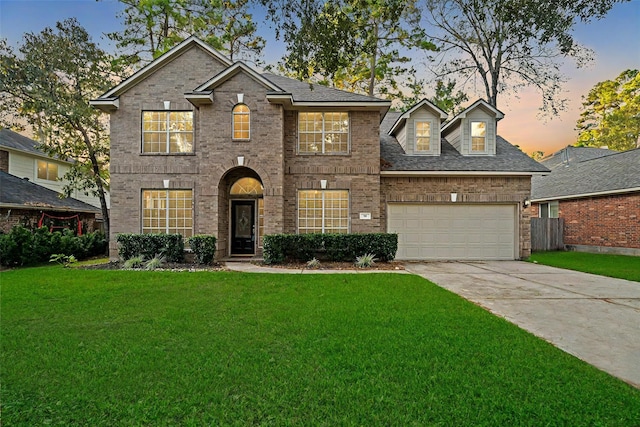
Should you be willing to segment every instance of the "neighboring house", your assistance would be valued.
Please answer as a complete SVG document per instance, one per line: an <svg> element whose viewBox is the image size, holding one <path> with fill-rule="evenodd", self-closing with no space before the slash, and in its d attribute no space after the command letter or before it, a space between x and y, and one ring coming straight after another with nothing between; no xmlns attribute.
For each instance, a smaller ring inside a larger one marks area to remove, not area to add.
<svg viewBox="0 0 640 427"><path fill-rule="evenodd" d="M604 252L640 255L640 149L620 152L596 148L568 147L541 161L553 171L547 176L534 177L532 181L532 215L542 217L557 217L564 218L564 243L571 249L594 252Z"/></svg>
<svg viewBox="0 0 640 427"><path fill-rule="evenodd" d="M0 130L0 170L21 178L26 178L39 185L60 193L66 183L63 177L69 170L72 163L68 161L50 157L39 148L40 144L34 140L5 128ZM70 196L94 206L100 208L99 198L89 195L85 195L82 191L74 190ZM109 206L109 197L107 193L107 206Z"/></svg>
<svg viewBox="0 0 640 427"><path fill-rule="evenodd" d="M152 232L217 235L218 257L260 254L264 234L326 232L395 232L399 234L398 259L517 259L530 255L529 210L523 207L529 197L531 176L548 170L496 135L496 123L504 114L480 100L444 124L447 114L425 100L403 113L388 113L391 102L257 71L240 62L233 63L195 37L186 40L90 103L111 114L111 257L117 257L116 233Z"/></svg>
<svg viewBox="0 0 640 427"><path fill-rule="evenodd" d="M31 228L39 226L46 226L53 230L68 228L84 233L93 231L96 227L96 215L100 213L100 209L73 198L60 198L59 193L32 182L25 178L20 178L0 170L0 232L7 233L16 225L21 225Z"/></svg>

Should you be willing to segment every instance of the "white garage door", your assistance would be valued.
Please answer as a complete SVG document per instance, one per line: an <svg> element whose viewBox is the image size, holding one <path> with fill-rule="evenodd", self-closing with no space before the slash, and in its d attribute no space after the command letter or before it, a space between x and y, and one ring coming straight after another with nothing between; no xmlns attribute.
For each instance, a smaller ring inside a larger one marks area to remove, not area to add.
<svg viewBox="0 0 640 427"><path fill-rule="evenodd" d="M458 204L436 205L412 204L389 204L387 209L388 219L388 232L398 233L398 246L397 259L404 260L511 260L516 258L516 218L515 205L468 205Z"/></svg>

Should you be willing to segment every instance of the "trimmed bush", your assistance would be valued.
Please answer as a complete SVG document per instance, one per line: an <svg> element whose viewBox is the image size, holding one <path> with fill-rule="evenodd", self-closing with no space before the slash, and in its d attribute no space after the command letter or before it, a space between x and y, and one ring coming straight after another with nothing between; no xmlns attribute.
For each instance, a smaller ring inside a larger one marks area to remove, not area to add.
<svg viewBox="0 0 640 427"><path fill-rule="evenodd" d="M167 262L183 262L184 258L184 242L181 234L134 234L118 234L116 238L118 245L118 254L121 259L126 260L142 255L145 259L151 259L160 253L166 257Z"/></svg>
<svg viewBox="0 0 640 427"><path fill-rule="evenodd" d="M203 265L210 265L213 261L216 249L216 237L212 235L196 235L187 239L188 243L194 254L197 263Z"/></svg>
<svg viewBox="0 0 640 427"><path fill-rule="evenodd" d="M77 259L83 259L93 256L101 255L106 253L107 243L104 233L98 231L80 236L76 236L72 230L57 231L52 233L45 227L39 228L32 231L22 226L18 225L13 227L9 233L0 235L0 264L7 266L27 266L49 261L51 255L58 254L68 256L73 256Z"/></svg>
<svg viewBox="0 0 640 427"><path fill-rule="evenodd" d="M397 234L383 233L364 233L362 234L302 234L298 235L288 234L266 235L264 239L263 256L266 264L277 264L289 260L293 261L306 262L314 258L343 262L353 262L359 256L363 254L371 254L381 261L393 261L397 250Z"/></svg>

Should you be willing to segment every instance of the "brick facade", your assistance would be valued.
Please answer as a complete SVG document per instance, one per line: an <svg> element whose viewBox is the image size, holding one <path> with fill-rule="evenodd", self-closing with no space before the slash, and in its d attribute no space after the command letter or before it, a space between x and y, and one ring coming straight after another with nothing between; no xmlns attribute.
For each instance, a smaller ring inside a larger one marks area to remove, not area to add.
<svg viewBox="0 0 640 427"><path fill-rule="evenodd" d="M381 180L381 195L380 216L383 231L386 231L387 217L386 218L387 203L401 202L406 203L435 203L439 204L452 203L450 194L454 192L458 194L456 203L478 203L511 204L517 206L518 218L519 254L520 258L527 258L531 253L530 209L523 209L523 201L530 196L530 177L394 177L384 176Z"/></svg>
<svg viewBox="0 0 640 427"><path fill-rule="evenodd" d="M250 177L260 180L264 189L264 234L297 233L297 199L299 190L321 189L321 181L326 180L328 189L349 190L350 232L378 232L386 230L386 203L395 201L438 202L448 200L451 192L460 192L461 202L513 204L519 208L519 255L524 257L530 254L529 214L521 208L522 201L530 195L530 177L440 177L400 178L380 177L380 106L360 106L349 110L350 150L348 154L298 154L298 109L309 111L332 111L331 107L294 106L291 110L280 104L269 102L267 95L271 90L242 70L219 80L213 90L213 102L195 107L183 96L228 67L201 48L192 46L118 95L119 106L111 115L111 222L110 257L117 258L117 234L142 232L142 190L163 190L167 179L169 189L193 190L193 234L215 234L218 250L216 257L226 257L230 252L231 187L239 178ZM164 110L165 101L170 101L171 110L188 110L194 113L194 141L192 153L168 154L141 153L142 129L142 112L146 110ZM243 94L243 101L250 109L250 140L232 139L232 109L238 103L238 94ZM247 195L236 198L258 198Z"/></svg>
<svg viewBox="0 0 640 427"><path fill-rule="evenodd" d="M8 151L4 150L0 150L0 171L4 172L9 173L9 155Z"/></svg>
<svg viewBox="0 0 640 427"><path fill-rule="evenodd" d="M624 248L631 248L640 249L640 194L634 193L600 197L566 200L559 200L559 217L564 218L564 245L579 245L599 247ZM532 215L538 217L538 204L533 204L532 209Z"/></svg>

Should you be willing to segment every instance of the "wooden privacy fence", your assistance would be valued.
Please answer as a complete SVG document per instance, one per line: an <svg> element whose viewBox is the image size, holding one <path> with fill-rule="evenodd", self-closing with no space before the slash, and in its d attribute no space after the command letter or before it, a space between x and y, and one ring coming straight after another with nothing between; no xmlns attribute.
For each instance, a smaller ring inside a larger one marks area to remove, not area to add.
<svg viewBox="0 0 640 427"><path fill-rule="evenodd" d="M564 250L563 232L564 220L563 218L531 218L531 243L532 251Z"/></svg>

